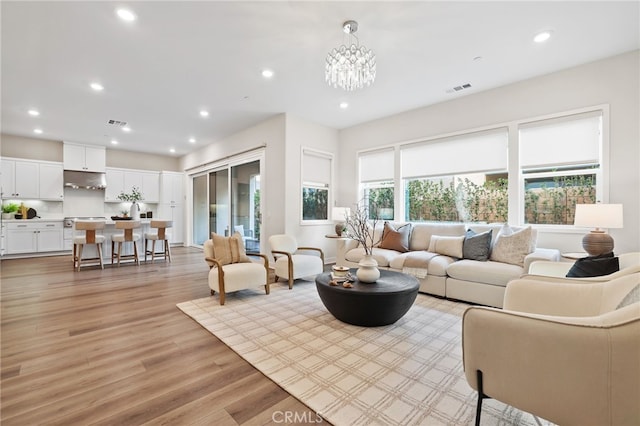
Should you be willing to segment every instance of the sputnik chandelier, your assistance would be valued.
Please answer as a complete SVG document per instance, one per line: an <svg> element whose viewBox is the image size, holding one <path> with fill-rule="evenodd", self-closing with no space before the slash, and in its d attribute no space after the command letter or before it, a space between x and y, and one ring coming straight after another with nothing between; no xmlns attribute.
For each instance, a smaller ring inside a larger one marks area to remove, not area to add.
<svg viewBox="0 0 640 426"><path fill-rule="evenodd" d="M359 40L354 34L358 28L358 22L350 20L343 23L343 32L349 35L349 48L343 44L337 48L333 48L327 55L325 67L325 77L328 84L334 87L339 87L347 91L351 91L369 86L374 82L376 75L376 56L371 50L367 50L366 47L359 45Z"/></svg>

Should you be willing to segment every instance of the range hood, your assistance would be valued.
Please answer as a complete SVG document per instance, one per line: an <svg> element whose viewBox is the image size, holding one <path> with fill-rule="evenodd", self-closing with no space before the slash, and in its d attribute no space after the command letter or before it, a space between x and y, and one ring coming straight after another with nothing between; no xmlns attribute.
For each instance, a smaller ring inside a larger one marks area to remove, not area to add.
<svg viewBox="0 0 640 426"><path fill-rule="evenodd" d="M65 170L64 173L64 186L68 188L81 189L102 190L106 188L106 174L98 172L88 172Z"/></svg>

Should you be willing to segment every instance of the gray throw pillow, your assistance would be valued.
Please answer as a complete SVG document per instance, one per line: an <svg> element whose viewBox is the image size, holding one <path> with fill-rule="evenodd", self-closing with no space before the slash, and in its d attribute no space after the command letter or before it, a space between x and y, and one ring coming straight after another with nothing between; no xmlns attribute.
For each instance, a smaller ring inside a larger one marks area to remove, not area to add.
<svg viewBox="0 0 640 426"><path fill-rule="evenodd" d="M476 233L470 229L466 232L463 247L463 258L466 259L481 261L486 261L489 259L492 236L492 230L480 233Z"/></svg>
<svg viewBox="0 0 640 426"><path fill-rule="evenodd" d="M637 302L640 301L640 284L638 284L628 293L618 305L615 309L619 309Z"/></svg>

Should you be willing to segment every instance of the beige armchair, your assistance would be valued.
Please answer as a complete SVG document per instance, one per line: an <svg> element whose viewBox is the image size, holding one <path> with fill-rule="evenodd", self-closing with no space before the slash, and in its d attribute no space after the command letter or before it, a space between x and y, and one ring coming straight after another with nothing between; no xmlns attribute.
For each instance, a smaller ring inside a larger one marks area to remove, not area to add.
<svg viewBox="0 0 640 426"><path fill-rule="evenodd" d="M251 254L245 255L243 246L239 246L242 252L240 256L235 258L229 264L229 256L223 252L217 253L212 238L204 242L204 250L205 260L210 268L208 279L208 283L212 296L218 291L220 295L219 299L220 305L224 305L227 292L228 293L250 288L260 287L264 286L266 295L270 293L269 278L268 259L266 255L260 254ZM261 258L260 262L253 262L250 257ZM237 240L242 241L241 236L236 234Z"/></svg>
<svg viewBox="0 0 640 426"><path fill-rule="evenodd" d="M281 234L269 236L269 243L271 248L271 252L275 259L275 280L278 281L279 277L287 279L290 290L293 286L293 281L296 279L310 276L314 276L323 272L324 264L324 256L323 252L320 248L310 247L299 247L295 238L288 235ZM312 252L316 254L304 253L306 252Z"/></svg>
<svg viewBox="0 0 640 426"><path fill-rule="evenodd" d="M608 425L638 425L640 421L640 300L640 271L603 282L546 282L542 280L518 279L507 284L503 309L480 307L467 308L463 317L463 361L467 381L478 393L476 424L479 424L483 398L492 398L561 425L599 426Z"/></svg>
<svg viewBox="0 0 640 426"><path fill-rule="evenodd" d="M573 278L567 278L566 275L573 265L573 262L534 261L530 266L528 273L520 278L541 279L548 281L552 281L548 277L556 277L561 278L558 282L567 282L564 280L571 280L577 282L597 282L608 281L624 275L640 272L640 252L631 252L618 255L620 270L611 274L602 276Z"/></svg>

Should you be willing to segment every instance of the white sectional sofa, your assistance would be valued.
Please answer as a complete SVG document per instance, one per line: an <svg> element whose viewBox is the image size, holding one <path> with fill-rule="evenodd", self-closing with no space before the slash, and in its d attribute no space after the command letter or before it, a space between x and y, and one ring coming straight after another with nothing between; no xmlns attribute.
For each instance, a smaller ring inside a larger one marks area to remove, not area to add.
<svg viewBox="0 0 640 426"><path fill-rule="evenodd" d="M435 241L444 237L459 237L449 239L459 241L469 229L478 234L492 230L491 249L493 249L503 224L484 225L456 223L412 223L407 253L375 246L372 253L380 268L389 269L414 275L420 280L420 292L489 306L502 307L505 287L508 282L528 272L530 263L537 260L559 261L561 255L557 249L535 248L535 230L525 230L532 235L531 246L521 264L512 264L494 260L480 261L451 256L428 251L433 236ZM337 253L337 264L357 268L359 262L364 255L364 251L355 240L344 239L339 241ZM398 228L406 224L390 222L391 227ZM525 229L512 227L512 231L522 231ZM376 235L381 235L382 227L376 230Z"/></svg>

